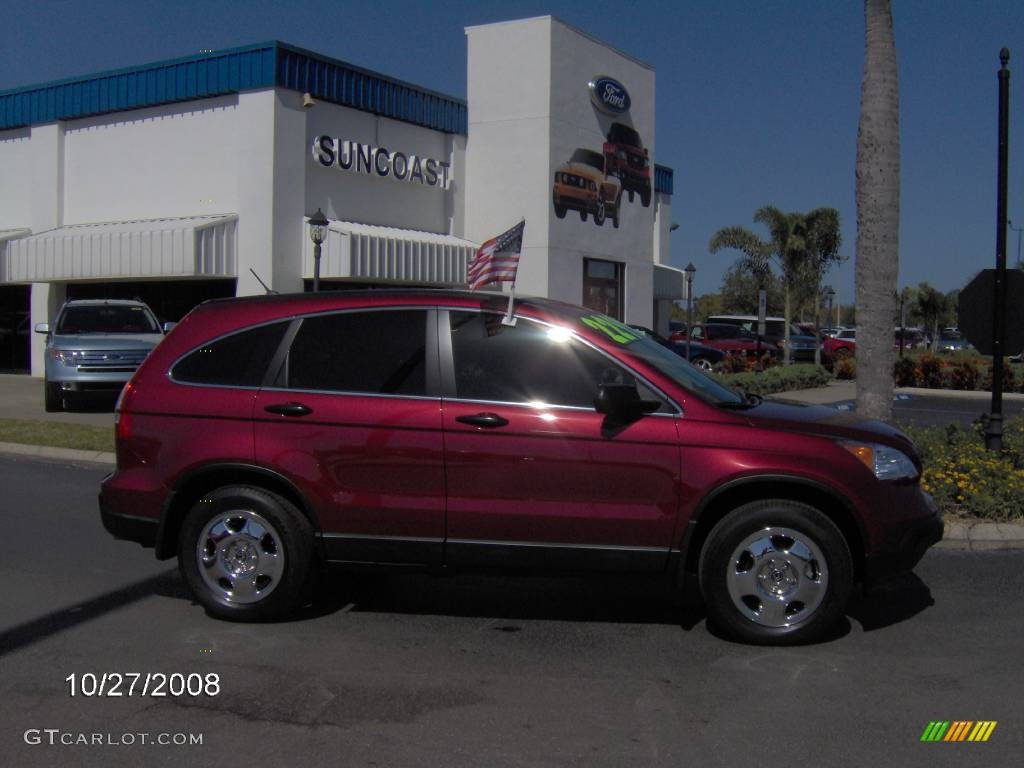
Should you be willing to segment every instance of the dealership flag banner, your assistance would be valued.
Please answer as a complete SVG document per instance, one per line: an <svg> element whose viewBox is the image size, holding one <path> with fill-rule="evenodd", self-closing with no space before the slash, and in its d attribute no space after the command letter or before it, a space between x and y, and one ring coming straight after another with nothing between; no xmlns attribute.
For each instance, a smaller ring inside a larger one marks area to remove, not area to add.
<svg viewBox="0 0 1024 768"><path fill-rule="evenodd" d="M518 265L521 253L525 219L512 228L483 244L467 268L467 280L470 290L474 291L491 282L515 282Z"/></svg>

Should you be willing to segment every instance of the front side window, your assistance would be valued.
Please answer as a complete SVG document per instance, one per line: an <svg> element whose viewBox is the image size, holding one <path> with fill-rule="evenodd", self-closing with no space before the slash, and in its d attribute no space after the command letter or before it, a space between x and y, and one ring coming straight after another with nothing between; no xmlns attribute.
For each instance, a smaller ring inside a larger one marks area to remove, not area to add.
<svg viewBox="0 0 1024 768"><path fill-rule="evenodd" d="M534 403L592 408L601 383L637 383L628 371L597 351L573 339L566 330L547 326L520 318L515 326L502 326L501 315L452 311L450 317L456 396L463 399L518 403ZM645 399L659 399L644 387L640 395Z"/></svg>
<svg viewBox="0 0 1024 768"><path fill-rule="evenodd" d="M426 310L390 310L382 311L348 312L304 318L290 349L283 375L284 385L293 389L415 396L426 394Z"/></svg>
<svg viewBox="0 0 1024 768"><path fill-rule="evenodd" d="M277 322L230 335L204 345L181 359L173 368L171 374L174 379L180 382L226 386L259 387L262 383L269 364L281 341L289 322Z"/></svg>

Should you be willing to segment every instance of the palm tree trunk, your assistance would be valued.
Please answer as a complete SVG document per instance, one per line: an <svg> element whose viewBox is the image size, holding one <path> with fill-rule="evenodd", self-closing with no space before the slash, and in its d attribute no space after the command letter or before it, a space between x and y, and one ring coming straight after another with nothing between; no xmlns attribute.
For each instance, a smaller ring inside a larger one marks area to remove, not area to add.
<svg viewBox="0 0 1024 768"><path fill-rule="evenodd" d="M890 0L865 0L865 50L856 164L857 241L856 250L857 358L857 410L868 418L891 420L893 392L893 326L898 268L899 204L899 114L897 66Z"/></svg>

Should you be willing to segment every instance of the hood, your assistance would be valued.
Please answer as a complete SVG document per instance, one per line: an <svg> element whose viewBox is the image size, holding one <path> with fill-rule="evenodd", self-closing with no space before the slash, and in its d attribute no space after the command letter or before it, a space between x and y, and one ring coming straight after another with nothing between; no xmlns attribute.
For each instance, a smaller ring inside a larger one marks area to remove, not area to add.
<svg viewBox="0 0 1024 768"><path fill-rule="evenodd" d="M915 447L908 437L901 431L881 421L863 418L849 411L839 411L829 407L782 400L765 400L761 404L740 413L753 426L764 428L885 444L907 453L915 462L919 463Z"/></svg>
<svg viewBox="0 0 1024 768"><path fill-rule="evenodd" d="M163 334L155 333L149 334L143 333L118 334L114 333L91 333L87 334L53 334L49 346L58 349L87 350L109 350L152 349L164 338Z"/></svg>

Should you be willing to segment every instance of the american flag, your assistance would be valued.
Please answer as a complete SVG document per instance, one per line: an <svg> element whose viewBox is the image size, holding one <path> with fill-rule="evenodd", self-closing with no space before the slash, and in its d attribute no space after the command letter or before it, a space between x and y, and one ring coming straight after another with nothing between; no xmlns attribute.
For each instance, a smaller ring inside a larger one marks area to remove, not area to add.
<svg viewBox="0 0 1024 768"><path fill-rule="evenodd" d="M525 222L524 220L507 231L485 242L467 267L467 280L470 290L477 290L488 283L503 281L515 281L521 251Z"/></svg>

